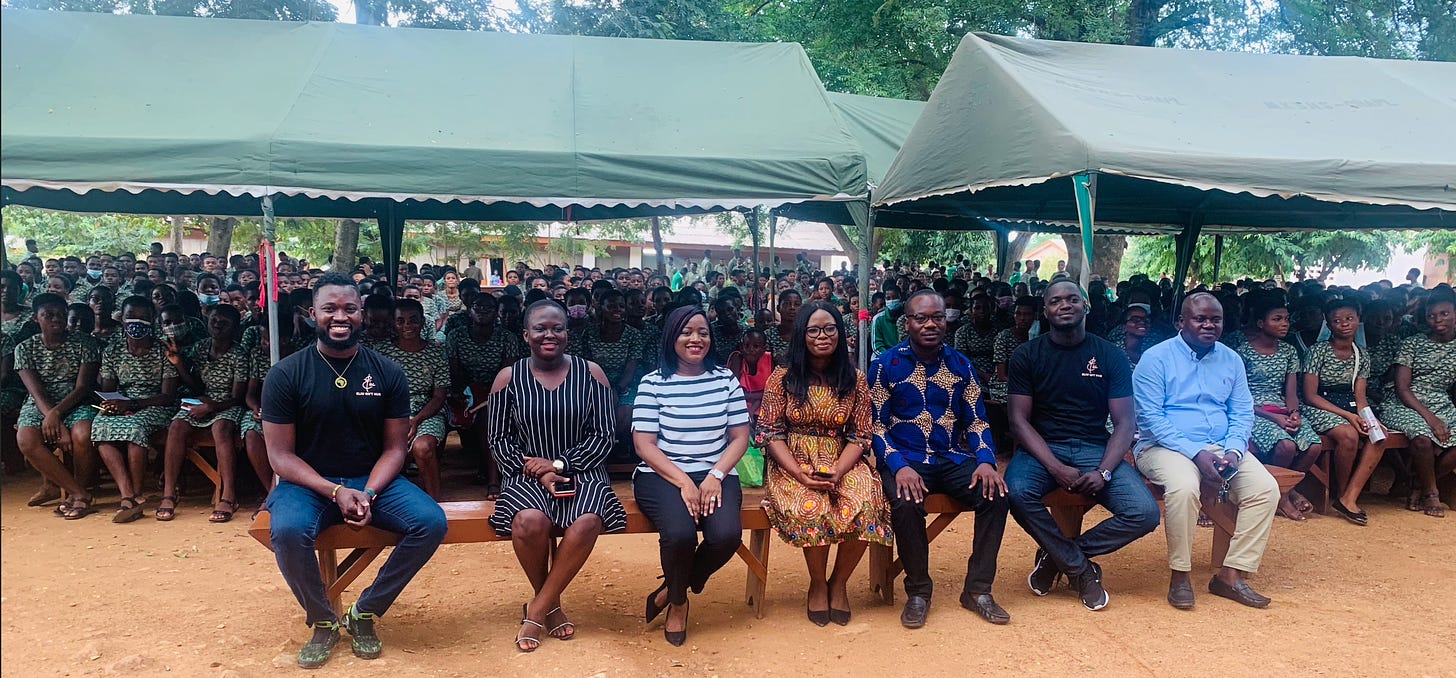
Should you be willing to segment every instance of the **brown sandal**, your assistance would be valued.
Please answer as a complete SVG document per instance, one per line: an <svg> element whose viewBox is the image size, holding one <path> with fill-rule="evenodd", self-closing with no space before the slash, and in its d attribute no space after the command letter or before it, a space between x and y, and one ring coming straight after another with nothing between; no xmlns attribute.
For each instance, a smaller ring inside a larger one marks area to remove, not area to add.
<svg viewBox="0 0 1456 678"><path fill-rule="evenodd" d="M210 516L209 521L213 523L225 523L231 520L238 507L237 502L231 499L219 499L219 504L228 504L233 509L230 511L226 511L215 509Z"/></svg>
<svg viewBox="0 0 1456 678"><path fill-rule="evenodd" d="M94 501L94 497L87 497L83 499L78 497L71 499L70 504L66 506L62 516L66 520L76 520L96 512L92 505Z"/></svg>

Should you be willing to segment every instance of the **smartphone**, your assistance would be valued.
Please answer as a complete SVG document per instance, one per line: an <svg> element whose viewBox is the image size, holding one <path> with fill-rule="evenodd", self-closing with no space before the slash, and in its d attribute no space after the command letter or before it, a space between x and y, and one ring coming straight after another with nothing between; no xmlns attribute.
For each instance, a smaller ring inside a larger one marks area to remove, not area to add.
<svg viewBox="0 0 1456 678"><path fill-rule="evenodd" d="M194 398L183 398L179 401L183 407L199 406L203 404L201 400Z"/></svg>
<svg viewBox="0 0 1456 678"><path fill-rule="evenodd" d="M824 480L828 480L833 478L833 475L831 473L822 471L815 471L810 474L813 478Z"/></svg>
<svg viewBox="0 0 1456 678"><path fill-rule="evenodd" d="M553 484L551 491L552 496L556 498L570 498L575 496L577 491L577 485L574 478L564 478Z"/></svg>
<svg viewBox="0 0 1456 678"><path fill-rule="evenodd" d="M1228 483L1232 478L1236 476L1239 471L1239 466L1229 465L1219 469L1219 474L1225 483Z"/></svg>

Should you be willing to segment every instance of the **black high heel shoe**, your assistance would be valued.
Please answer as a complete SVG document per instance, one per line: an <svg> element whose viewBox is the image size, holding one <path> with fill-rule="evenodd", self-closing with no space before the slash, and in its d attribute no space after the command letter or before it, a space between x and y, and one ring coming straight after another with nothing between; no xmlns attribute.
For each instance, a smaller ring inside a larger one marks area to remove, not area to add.
<svg viewBox="0 0 1456 678"><path fill-rule="evenodd" d="M644 617L645 623L650 623L662 613L666 608L666 606L658 606L655 601L658 595L667 589L667 583L665 582L647 597ZM659 579L664 578L660 576Z"/></svg>
<svg viewBox="0 0 1456 678"><path fill-rule="evenodd" d="M664 638L670 644L676 647L680 647L685 644L687 636L687 620L685 617L684 622L684 630L680 631L669 631L664 628ZM683 608L687 608L687 603L685 603Z"/></svg>

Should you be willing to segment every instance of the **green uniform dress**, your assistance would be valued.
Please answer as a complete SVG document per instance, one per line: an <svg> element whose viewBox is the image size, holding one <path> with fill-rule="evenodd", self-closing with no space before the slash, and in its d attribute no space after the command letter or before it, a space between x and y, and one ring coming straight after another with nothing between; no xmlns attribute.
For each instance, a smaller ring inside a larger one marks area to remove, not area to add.
<svg viewBox="0 0 1456 678"><path fill-rule="evenodd" d="M788 337L780 333L779 325L771 325L764 331L766 339L766 345L773 358L774 365L780 367L787 366L788 350L789 348Z"/></svg>
<svg viewBox="0 0 1456 678"><path fill-rule="evenodd" d="M995 344L999 333L992 328L989 332L983 333L979 332L973 323L968 322L956 331L953 341L953 345L955 349L968 357L978 372L994 375L995 371Z"/></svg>
<svg viewBox="0 0 1456 678"><path fill-rule="evenodd" d="M643 331L626 324L618 341L608 342L602 337L600 328L596 325L591 325L585 334L586 358L598 364L603 370L613 390L623 377L623 373L629 361L637 359L639 364L632 379L632 387L618 396L617 405L632 405L635 401L638 378L642 373L640 367L644 335Z"/></svg>
<svg viewBox="0 0 1456 678"><path fill-rule="evenodd" d="M1456 429L1456 404L1452 400L1450 390L1456 383L1456 341L1439 343L1422 334L1404 339L1396 356L1396 364L1407 366L1411 372L1411 394L1448 427L1448 432ZM1402 403L1398 397L1392 396L1381 403L1380 420L1391 429L1403 432L1408 438L1427 437L1443 448L1454 445L1451 439L1437 440L1430 426L1422 416Z"/></svg>
<svg viewBox="0 0 1456 678"><path fill-rule="evenodd" d="M247 382L250 368L250 358L241 345L235 342L223 355L214 356L212 351L213 339L208 337L185 351L184 358L189 368L199 369L205 397L213 401L221 401L231 397L234 385ZM239 424L244 415L251 419L251 414L239 405L215 412L202 419L193 418L185 409L179 409L173 419L185 421L195 428L207 428L221 419Z"/></svg>
<svg viewBox="0 0 1456 678"><path fill-rule="evenodd" d="M993 365L1008 364L1013 353L1022 343L1016 337L1013 329L1008 328L997 333L993 346ZM991 373L991 378L985 386L985 400L990 403L1003 404L1008 403L1008 389L1007 382L997 378L994 368Z"/></svg>
<svg viewBox="0 0 1456 678"><path fill-rule="evenodd" d="M0 414L8 415L19 410L27 397L27 391L18 374L19 366L17 365L0 386ZM22 313L15 318L0 323L0 356L9 355L32 333L24 329L30 318L28 313Z"/></svg>
<svg viewBox="0 0 1456 678"><path fill-rule="evenodd" d="M155 397L161 394L164 380L176 378L176 369L165 357L161 342L154 341L150 349L140 356L133 355L128 349L126 340L108 343L103 351L101 360L100 381L115 380L117 390L135 401ZM154 433L167 425L177 411L176 403L143 408L130 414L114 415L98 414L93 421L92 438L94 442L123 442L146 446Z"/></svg>
<svg viewBox="0 0 1456 678"><path fill-rule="evenodd" d="M1322 389L1336 388L1342 390L1352 388L1352 383L1358 378L1364 378L1368 380L1370 372L1370 361L1367 352L1357 345L1353 345L1354 352L1350 360L1341 360L1336 357L1329 341L1315 343L1310 349L1302 372L1317 375ZM1304 418L1316 432L1322 434L1349 422L1340 415L1305 404L1300 408ZM1356 362L1358 358L1358 374L1356 370Z"/></svg>
<svg viewBox="0 0 1456 678"><path fill-rule="evenodd" d="M457 385L462 388L467 387L472 383L483 383L488 389L503 366L512 364L529 353L522 336L497 325L488 339L480 343L472 338L468 326L455 329L448 333L445 346L447 359L458 361L468 376L469 382ZM477 403L483 402L488 393L473 394Z"/></svg>
<svg viewBox="0 0 1456 678"><path fill-rule="evenodd" d="M248 357L248 378L263 381L271 367L271 357L268 352L263 349L261 343L256 343L245 352ZM261 421L255 418L252 412L245 408L239 419L239 437L243 436L250 432L262 433Z"/></svg>
<svg viewBox="0 0 1456 678"><path fill-rule="evenodd" d="M1289 374L1298 375L1300 368L1297 353L1291 345L1276 341L1276 352L1271 355L1264 355L1255 350L1252 344L1245 341L1233 349L1243 360L1254 407L1257 409L1265 405L1285 406L1284 388ZM1281 440L1293 440L1298 450L1303 452L1321 441L1307 419L1302 419L1300 429L1292 435L1269 419L1255 415L1252 437L1256 455L1262 462L1271 463L1274 448Z"/></svg>
<svg viewBox="0 0 1456 678"><path fill-rule="evenodd" d="M1367 350L1371 363L1370 379L1367 385L1367 397L1378 414L1381 410L1379 404L1396 399L1393 377L1389 369L1395 365L1404 337L1394 334L1383 337Z"/></svg>
<svg viewBox="0 0 1456 678"><path fill-rule="evenodd" d="M47 398L53 405L59 403L76 387L77 377L83 365L100 363L101 344L87 335L68 333L60 347L53 350L46 347L40 334L30 337L15 347L14 369L17 373L22 370L35 370ZM17 427L41 427L44 417L32 397L28 393L20 409ZM68 428L80 421L93 419L97 411L84 400L63 417L63 424Z"/></svg>
<svg viewBox="0 0 1456 678"><path fill-rule="evenodd" d="M445 346L427 341L423 349L416 352L406 351L395 345L388 345L379 349L379 353L395 361L405 373L409 386L411 406L411 416L417 415L431 399L436 388L451 389L450 369ZM440 411L420 423L412 443L421 436L429 435L442 442L446 434L444 407Z"/></svg>

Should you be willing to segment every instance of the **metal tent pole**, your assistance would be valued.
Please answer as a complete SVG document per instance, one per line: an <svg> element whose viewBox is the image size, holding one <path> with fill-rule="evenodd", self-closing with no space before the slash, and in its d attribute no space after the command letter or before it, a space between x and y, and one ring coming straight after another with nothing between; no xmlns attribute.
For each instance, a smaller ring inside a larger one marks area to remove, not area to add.
<svg viewBox="0 0 1456 678"><path fill-rule="evenodd" d="M265 267L265 280L267 284L268 326L270 364L277 364L281 358L281 348L279 342L279 305L278 282L276 263L276 239L274 205L270 195L265 195L262 199L263 221L263 237L268 246Z"/></svg>

